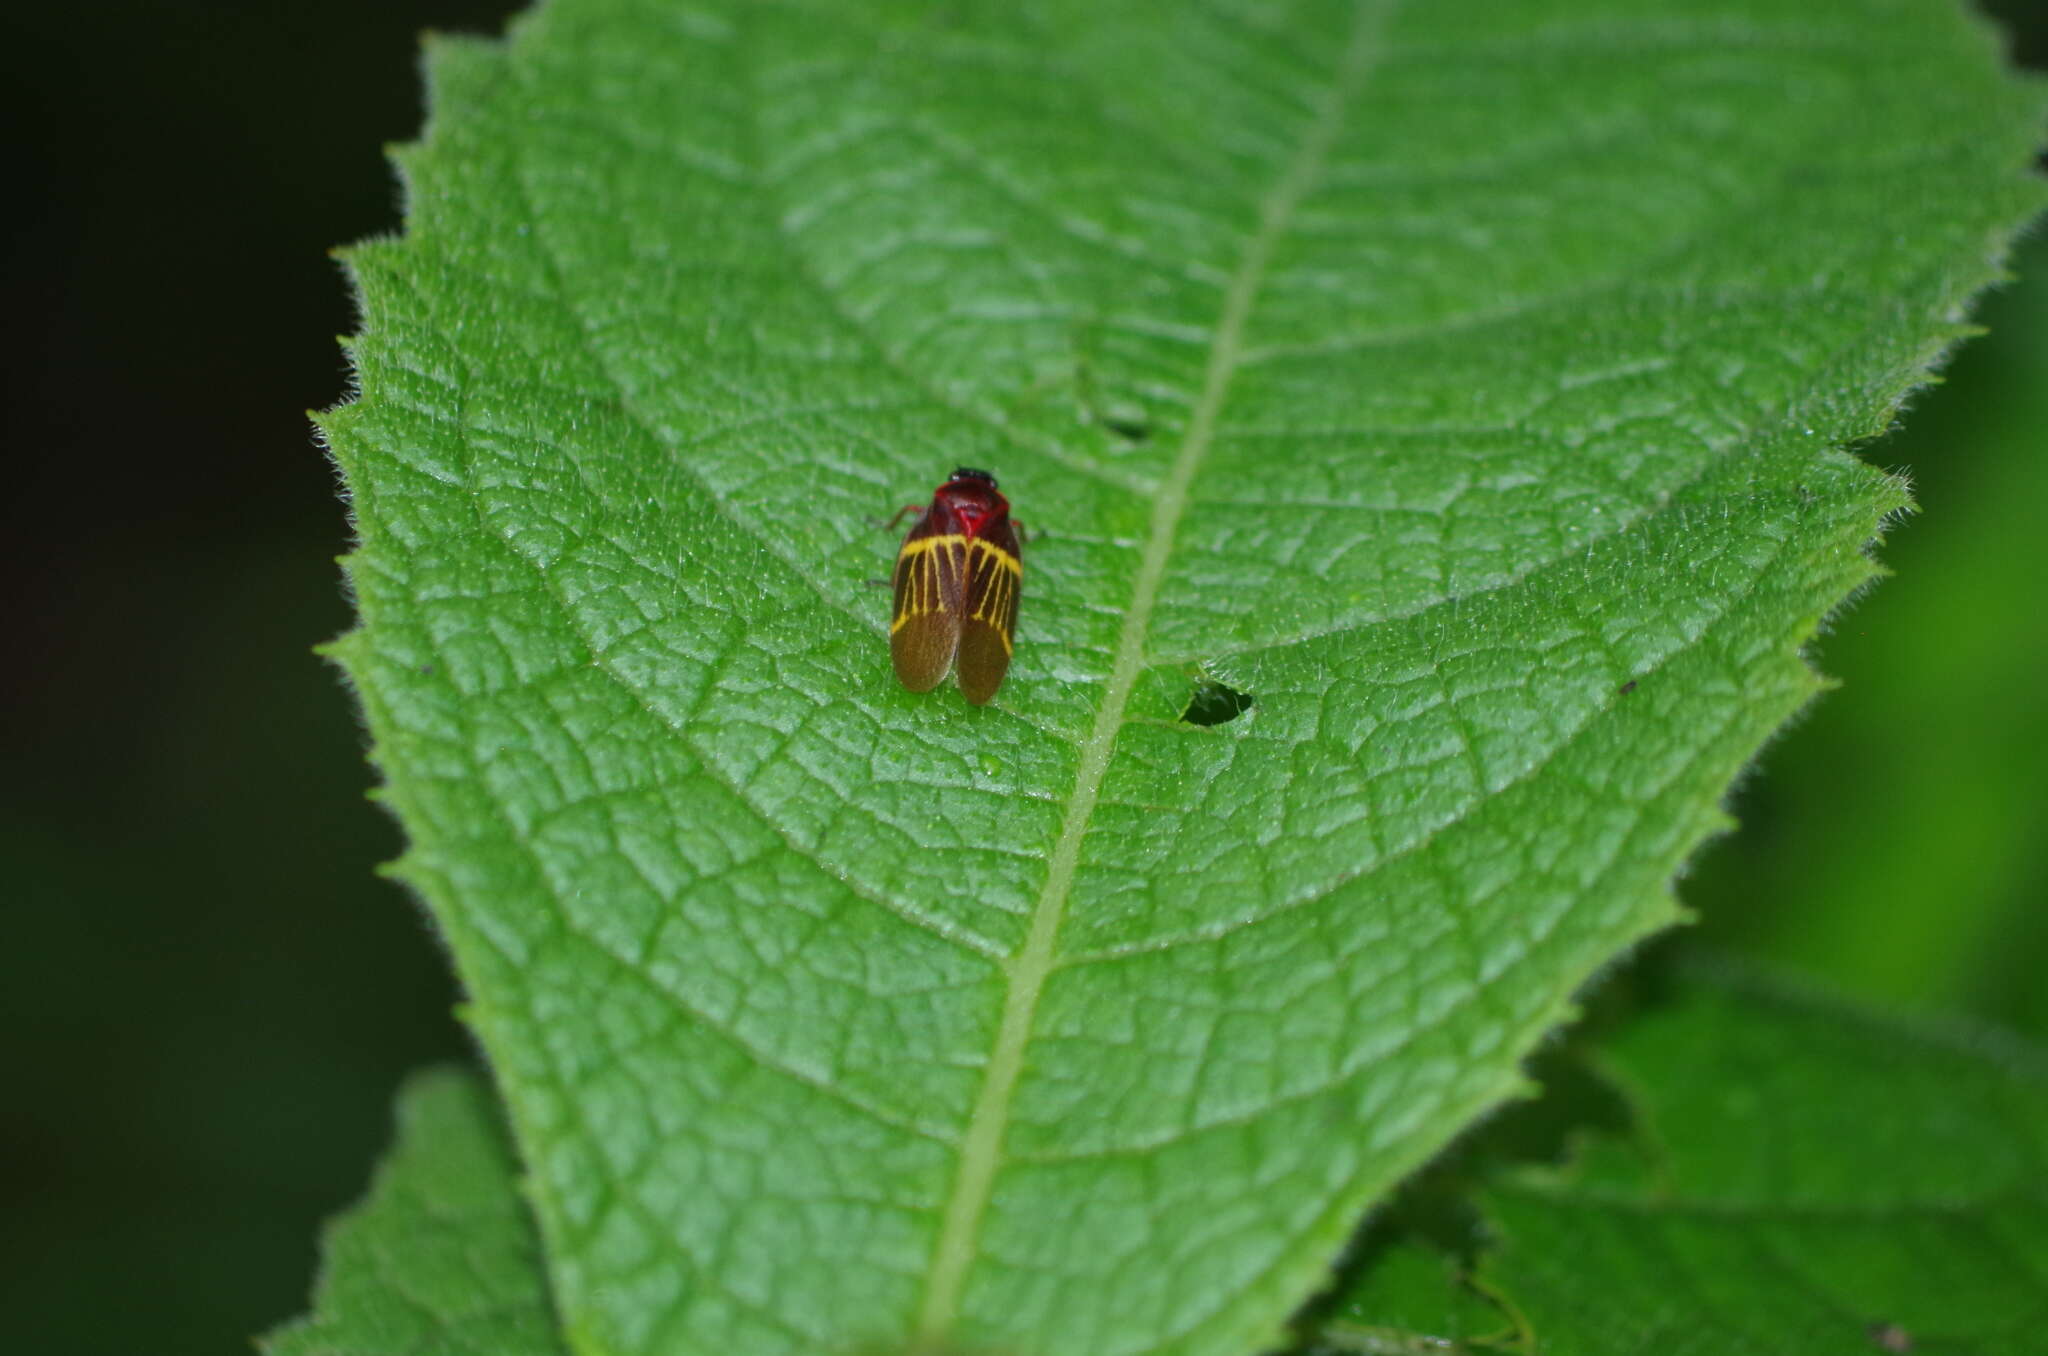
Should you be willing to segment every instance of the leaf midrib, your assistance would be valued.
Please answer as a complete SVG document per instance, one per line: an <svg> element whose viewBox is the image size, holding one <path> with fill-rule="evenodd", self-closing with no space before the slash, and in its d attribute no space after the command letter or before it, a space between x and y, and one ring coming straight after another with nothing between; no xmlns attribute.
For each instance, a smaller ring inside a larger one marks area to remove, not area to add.
<svg viewBox="0 0 2048 1356"><path fill-rule="evenodd" d="M983 1218L1003 1156L1003 1145L1041 991L1051 971L1086 829L1090 822L1131 693L1143 668L1150 620L1192 486L1211 445L1217 418L1244 353L1243 335L1275 250L1301 200L1319 173L1344 121L1346 108L1370 73L1380 48L1376 40L1397 0L1360 0L1344 56L1296 153L1260 203L1258 228L1246 244L1231 278L1206 364L1200 396L1176 459L1157 489L1129 605L1124 614L1101 704L1081 751L1059 834L1024 945L1004 966L1005 1003L987 1070L961 1142L959 1166L945 1206L916 1330L918 1346L936 1350L954 1330L967 1275L978 1253Z"/></svg>

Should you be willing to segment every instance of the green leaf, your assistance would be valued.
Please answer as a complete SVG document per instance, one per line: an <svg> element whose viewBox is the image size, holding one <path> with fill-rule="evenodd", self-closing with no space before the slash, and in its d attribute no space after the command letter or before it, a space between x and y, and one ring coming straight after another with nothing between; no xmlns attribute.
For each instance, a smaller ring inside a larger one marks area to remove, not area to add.
<svg viewBox="0 0 2048 1356"><path fill-rule="evenodd" d="M1615 1075L1638 1109L1638 1147L1602 1145L1569 1181L1526 1180L1493 1193L1485 1206L1504 1236L1487 1269L1557 1351L1867 1352L1886 1348L1873 1334L1896 1327L1917 1350L1994 1353L2036 1351L2048 1312L2048 1061L2025 1049L1888 1022L1750 985L1733 992L1702 986L1677 1006L1626 1028L1609 1050Z"/></svg>
<svg viewBox="0 0 2048 1356"><path fill-rule="evenodd" d="M1902 491L1838 450L1877 433L1944 345L2039 188L2022 176L2039 100L1996 72L1986 36L1943 5L1306 5L782 5L554 0L505 43L437 43L430 136L407 153L408 236L353 252L366 318L354 351L364 398L323 421L358 512L360 630L340 641L411 847L400 866L446 933L528 1168L554 1294L579 1351L773 1353L873 1347L1047 1353L1228 1353L1271 1344L1367 1205L1520 1082L1516 1064L1596 969L1677 914L1666 887L1738 767L1818 683L1796 654L1824 611L1873 572L1860 550ZM869 525L961 463L992 467L1032 525L1016 665L991 708L897 689L884 654L887 541Z"/></svg>
<svg viewBox="0 0 2048 1356"><path fill-rule="evenodd" d="M399 1094L397 1140L366 1201L329 1226L314 1314L268 1336L261 1344L266 1356L553 1356L560 1353L536 1231L516 1187L516 1166L489 1089L467 1071L437 1070L414 1077Z"/></svg>
<svg viewBox="0 0 2048 1356"><path fill-rule="evenodd" d="M1596 1060L1633 1109L1630 1133L1592 1135L1567 1168L1509 1171L1477 1196L1491 1236L1470 1276L1532 1339L1495 1345L1536 1353L1726 1353L1730 1356L1927 1351L1979 1356L2037 1351L2048 1314L2048 1056L1995 1035L1903 1023L1767 984L1741 972L1692 968L1662 1002L1601 1042ZM1423 1306L1443 1291L1422 1265L1453 1266L1449 1254L1410 1238L1387 1246L1398 1267L1368 1269L1330 1320L1330 1350L1372 1350L1352 1334L1380 1340L1368 1317ZM1403 1328L1409 1338L1465 1339L1501 1328L1501 1314L1469 1309L1440 1325Z"/></svg>

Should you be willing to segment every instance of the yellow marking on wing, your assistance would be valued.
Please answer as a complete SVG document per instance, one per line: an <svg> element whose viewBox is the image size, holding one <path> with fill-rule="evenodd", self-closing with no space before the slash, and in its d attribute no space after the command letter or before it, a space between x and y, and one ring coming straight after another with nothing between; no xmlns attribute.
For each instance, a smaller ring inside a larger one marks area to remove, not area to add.
<svg viewBox="0 0 2048 1356"><path fill-rule="evenodd" d="M998 622L991 625L990 629L994 631L1003 645L1007 656L1013 654L1013 644L1008 628Z"/></svg>
<svg viewBox="0 0 2048 1356"><path fill-rule="evenodd" d="M976 556L985 555L995 560L1013 577L1021 577L1021 563L1016 556L1003 548L984 538L976 538L973 543Z"/></svg>
<svg viewBox="0 0 2048 1356"><path fill-rule="evenodd" d="M900 558L908 558L931 553L935 549L942 546L953 547L964 544L967 539L962 534L939 534L931 536L906 540L899 553Z"/></svg>
<svg viewBox="0 0 2048 1356"><path fill-rule="evenodd" d="M1015 585L1009 575L991 570L989 578L973 616L977 620L987 621L1000 618L1006 594Z"/></svg>
<svg viewBox="0 0 2048 1356"><path fill-rule="evenodd" d="M1015 603L1021 577L1021 565L1012 554L986 541L976 540L976 562L985 557L990 563L985 584L972 619L987 623L996 631L1008 654L1014 653L1010 630L1014 623Z"/></svg>
<svg viewBox="0 0 2048 1356"><path fill-rule="evenodd" d="M942 568L938 548L946 548L949 566L956 571L960 568L967 538L960 534L942 534L906 541L899 552L898 570L908 570L903 591L903 606L891 623L891 635L913 618L941 611L944 599Z"/></svg>

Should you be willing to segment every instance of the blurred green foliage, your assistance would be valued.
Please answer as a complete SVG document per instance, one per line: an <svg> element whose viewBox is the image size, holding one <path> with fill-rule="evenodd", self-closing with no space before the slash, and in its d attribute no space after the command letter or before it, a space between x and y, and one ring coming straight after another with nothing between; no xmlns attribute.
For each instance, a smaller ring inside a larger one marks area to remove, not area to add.
<svg viewBox="0 0 2048 1356"><path fill-rule="evenodd" d="M2048 1242L2048 1068L2038 1049L1946 1021L1913 1022L1843 1004L1672 936L1601 991L1587 1020L1537 1058L1542 1096L1504 1111L1420 1176L1373 1225L1318 1311L1304 1356L1359 1352L1540 1352L1547 1356L1802 1356L1907 1349L1970 1356L2034 1353L2048 1301L2040 1283Z"/></svg>
<svg viewBox="0 0 2048 1356"><path fill-rule="evenodd" d="M1896 525L1877 554L1896 573L1839 615L1814 656L1819 669L1841 681L1770 747L1733 804L1743 829L1709 848L1681 891L1711 939L1829 981L1846 992L1882 1003L1970 1012L2048 1036L2048 771L2048 607L2043 606L2043 518L2048 482L2048 239L2034 238L2013 260L2021 281L1984 301L1976 317L1991 332L1959 352L1943 384L1925 392L1896 434L1861 452L1869 462L1910 472L1921 513Z"/></svg>

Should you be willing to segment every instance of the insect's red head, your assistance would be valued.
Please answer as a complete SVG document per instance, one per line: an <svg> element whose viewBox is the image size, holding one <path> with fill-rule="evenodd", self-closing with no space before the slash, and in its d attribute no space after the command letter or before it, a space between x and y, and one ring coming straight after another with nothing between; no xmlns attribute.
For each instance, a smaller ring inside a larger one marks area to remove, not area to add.
<svg viewBox="0 0 2048 1356"><path fill-rule="evenodd" d="M947 506L956 517L963 531L971 536L978 535L989 520L1005 516L1008 510L1007 500L997 491L995 478L988 472L972 468L962 467L955 470L944 485L939 487L936 498Z"/></svg>

